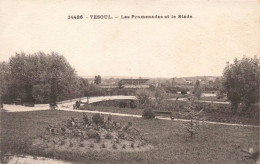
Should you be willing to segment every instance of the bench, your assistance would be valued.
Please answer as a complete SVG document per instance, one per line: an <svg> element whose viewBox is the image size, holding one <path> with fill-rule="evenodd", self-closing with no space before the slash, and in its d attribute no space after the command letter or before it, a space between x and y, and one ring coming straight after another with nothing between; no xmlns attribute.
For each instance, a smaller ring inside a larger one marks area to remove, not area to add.
<svg viewBox="0 0 260 164"><path fill-rule="evenodd" d="M156 114L154 115L159 114L169 115L172 120L175 118L172 116L172 112L170 111L159 111L155 110L154 113Z"/></svg>

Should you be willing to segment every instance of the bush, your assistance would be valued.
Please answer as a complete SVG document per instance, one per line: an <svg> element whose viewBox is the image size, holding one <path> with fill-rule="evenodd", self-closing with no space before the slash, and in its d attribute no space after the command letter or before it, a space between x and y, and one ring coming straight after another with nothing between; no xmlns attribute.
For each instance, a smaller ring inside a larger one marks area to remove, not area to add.
<svg viewBox="0 0 260 164"><path fill-rule="evenodd" d="M92 117L92 121L97 125L103 125L104 121L104 116L102 116L99 114L94 114Z"/></svg>
<svg viewBox="0 0 260 164"><path fill-rule="evenodd" d="M119 102L119 107L122 108L126 108L128 104L126 103L128 102L122 101Z"/></svg>
<svg viewBox="0 0 260 164"><path fill-rule="evenodd" d="M142 105L148 103L150 100L152 95L150 91L149 90L141 89L139 90L137 90L136 93L137 99L140 105L141 103Z"/></svg>
<svg viewBox="0 0 260 164"><path fill-rule="evenodd" d="M162 88L157 88L155 91L155 98L156 102L161 103L163 102L166 97L166 93L165 90L161 89Z"/></svg>
<svg viewBox="0 0 260 164"><path fill-rule="evenodd" d="M217 99L223 99L225 97L223 92L219 91L217 93Z"/></svg>
<svg viewBox="0 0 260 164"><path fill-rule="evenodd" d="M89 122L89 120L86 114L84 112L83 114L83 120L84 124L88 124Z"/></svg>
<svg viewBox="0 0 260 164"><path fill-rule="evenodd" d="M187 94L187 91L185 90L181 90L181 94L183 95Z"/></svg>
<svg viewBox="0 0 260 164"><path fill-rule="evenodd" d="M144 109L142 116L142 117L147 119L151 119L155 118L155 113L150 109Z"/></svg>
<svg viewBox="0 0 260 164"><path fill-rule="evenodd" d="M112 134L108 132L105 136L105 139L112 139L113 138Z"/></svg>
<svg viewBox="0 0 260 164"><path fill-rule="evenodd" d="M132 109L137 107L137 105L135 101L130 101L130 108L132 108Z"/></svg>

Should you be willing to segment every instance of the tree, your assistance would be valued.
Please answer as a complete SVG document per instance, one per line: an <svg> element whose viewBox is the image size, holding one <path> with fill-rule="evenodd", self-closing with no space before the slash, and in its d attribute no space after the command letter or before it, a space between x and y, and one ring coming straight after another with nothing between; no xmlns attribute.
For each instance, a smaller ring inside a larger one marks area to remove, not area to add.
<svg viewBox="0 0 260 164"><path fill-rule="evenodd" d="M94 83L98 85L99 84L101 83L101 76L99 75L97 76L95 76Z"/></svg>
<svg viewBox="0 0 260 164"><path fill-rule="evenodd" d="M69 96L79 96L80 94L84 95L84 91L80 92L78 91L83 90L84 85L84 81L79 78L76 74L74 69L70 65L63 56L57 53L53 52L50 54L46 54L42 52L32 54L18 53L14 56L9 59L10 73L10 78L8 81L10 86L8 89L8 93L5 97L11 96L13 100L16 98L22 98L23 101L28 102L53 103L59 100L63 100L71 97ZM68 94L68 90L72 92L72 94Z"/></svg>
<svg viewBox="0 0 260 164"><path fill-rule="evenodd" d="M1 83L0 88L0 108L4 107L3 106L3 99L2 101L3 96L7 94L9 86L10 72L10 68L8 64L9 63L4 62L0 62L0 85Z"/></svg>
<svg viewBox="0 0 260 164"><path fill-rule="evenodd" d="M38 75L35 70L37 70L36 68L35 59L34 57L30 55L26 56L24 52L20 53L21 54L16 53L16 56L10 58L9 60L11 80L12 84L13 92L12 94L17 98L17 97L22 98L22 101L27 102L32 102L33 100L32 94L33 84L37 78L36 76Z"/></svg>
<svg viewBox="0 0 260 164"><path fill-rule="evenodd" d="M194 95L198 100L200 100L201 96L201 89L200 82L201 81L197 80L194 86L194 91L193 89Z"/></svg>
<svg viewBox="0 0 260 164"><path fill-rule="evenodd" d="M47 72L49 72L46 77L45 77L50 86L50 98L49 103L54 103L62 97L67 95L68 90L74 91L77 87L77 81L78 79L74 69L73 69L63 56L53 52L49 57L48 55L48 62L49 64L47 68Z"/></svg>
<svg viewBox="0 0 260 164"><path fill-rule="evenodd" d="M118 84L119 89L125 88L124 87L122 81L119 81Z"/></svg>
<svg viewBox="0 0 260 164"><path fill-rule="evenodd" d="M161 88L157 88L155 91L155 99L158 104L162 104L166 97L166 93L165 90L164 90Z"/></svg>
<svg viewBox="0 0 260 164"><path fill-rule="evenodd" d="M253 104L259 102L259 86L260 72L259 61L256 57L252 58L243 57L241 60L236 59L234 60L234 64L230 64L228 63L223 72L223 86L225 90L227 93L227 97L228 99L231 103L232 107L232 112L236 114L238 107L241 102L244 106L242 110L245 111Z"/></svg>
<svg viewBox="0 0 260 164"><path fill-rule="evenodd" d="M152 94L149 90L144 89L140 89L136 91L136 96L139 104L142 105L149 104L151 100Z"/></svg>

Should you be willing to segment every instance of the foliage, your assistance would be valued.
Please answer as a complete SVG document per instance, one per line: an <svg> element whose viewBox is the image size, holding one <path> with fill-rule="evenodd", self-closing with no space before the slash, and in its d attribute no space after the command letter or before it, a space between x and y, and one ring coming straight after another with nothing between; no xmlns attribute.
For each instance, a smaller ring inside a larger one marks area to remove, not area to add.
<svg viewBox="0 0 260 164"><path fill-rule="evenodd" d="M155 118L155 113L150 109L144 109L142 115L142 117L147 119L151 119Z"/></svg>
<svg viewBox="0 0 260 164"><path fill-rule="evenodd" d="M225 97L223 92L222 91L218 91L216 96L218 100L219 99L223 99Z"/></svg>
<svg viewBox="0 0 260 164"><path fill-rule="evenodd" d="M129 104L125 101L120 101L119 103L119 107L122 108L126 108L128 105Z"/></svg>
<svg viewBox="0 0 260 164"><path fill-rule="evenodd" d="M160 104L164 102L162 101L164 101L166 97L166 93L165 90L164 90L161 88L157 88L155 91L155 100Z"/></svg>
<svg viewBox="0 0 260 164"><path fill-rule="evenodd" d="M83 115L83 123L85 124L89 124L89 120L86 114L84 112Z"/></svg>
<svg viewBox="0 0 260 164"><path fill-rule="evenodd" d="M99 84L101 83L101 76L99 75L97 76L95 76L94 83L98 85Z"/></svg>
<svg viewBox="0 0 260 164"><path fill-rule="evenodd" d="M203 109L200 109L200 106L195 106L192 100L191 102L189 102L187 109L186 107L187 112L184 114L180 114L185 118L190 119L190 120L189 124L186 124L185 127L186 131L187 129L187 133L189 133L191 138L196 134L198 134L198 131L200 127L201 123L202 122L200 122L202 118L201 114L203 111ZM197 113L196 108L199 108L200 112L199 110ZM205 119L204 117L203 119Z"/></svg>
<svg viewBox="0 0 260 164"><path fill-rule="evenodd" d="M99 114L94 114L92 117L92 121L97 125L103 125L104 121L104 116L103 116Z"/></svg>
<svg viewBox="0 0 260 164"><path fill-rule="evenodd" d="M197 80L194 86L194 91L193 89L194 95L199 101L201 97L201 91L202 93L201 89L200 82L201 81Z"/></svg>
<svg viewBox="0 0 260 164"><path fill-rule="evenodd" d="M1 83L0 88L0 104L2 107L2 100L5 96L6 95L8 94L8 90L10 86L10 67L8 63L4 62L0 62L0 85ZM6 96L7 100L11 98L7 97Z"/></svg>
<svg viewBox="0 0 260 164"><path fill-rule="evenodd" d="M46 102L53 103L57 101L71 98L80 97L84 95L84 89L88 83L83 79L78 77L75 71L63 56L57 53L53 52L50 54L46 54L42 52L31 54L27 54L23 53L18 53L14 56L9 59L10 78L8 78L9 87L7 87L9 93L4 97L12 97L12 101L17 98L21 98L23 102L27 102L46 103Z"/></svg>
<svg viewBox="0 0 260 164"><path fill-rule="evenodd" d="M89 97L90 96L102 96L106 95L106 92L99 87L93 84L90 84L87 88L85 95L85 96Z"/></svg>
<svg viewBox="0 0 260 164"><path fill-rule="evenodd" d="M253 104L259 102L259 84L260 74L259 59L255 58L250 58L244 57L240 60L236 59L234 60L234 64L231 64L227 63L227 65L224 70L223 75L223 86L227 93L227 97L230 102L231 102L232 108L232 112L236 114L238 107L240 103L244 104L244 108L243 111L247 111L248 108Z"/></svg>
<svg viewBox="0 0 260 164"><path fill-rule="evenodd" d="M139 104L142 105L148 104L150 102L152 94L151 91L144 89L140 89L136 91L136 96Z"/></svg>
<svg viewBox="0 0 260 164"><path fill-rule="evenodd" d="M187 91L185 90L181 90L181 94L183 95L187 94Z"/></svg>
<svg viewBox="0 0 260 164"><path fill-rule="evenodd" d="M119 89L123 89L124 87L122 82L121 79L118 83L118 85Z"/></svg>

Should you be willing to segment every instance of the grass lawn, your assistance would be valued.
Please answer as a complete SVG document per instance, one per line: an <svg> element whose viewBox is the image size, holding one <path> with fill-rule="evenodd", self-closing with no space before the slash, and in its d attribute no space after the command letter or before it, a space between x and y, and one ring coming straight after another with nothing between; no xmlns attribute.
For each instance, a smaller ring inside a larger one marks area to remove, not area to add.
<svg viewBox="0 0 260 164"><path fill-rule="evenodd" d="M177 122L162 120L149 120L127 117L113 117L113 120L120 122L132 122L134 127L138 128L146 137L155 148L149 151L143 152L111 152L105 151L82 154L63 152L59 152L50 150L45 152L40 149L30 147L32 139L42 135L49 124L53 124L60 123L72 116L81 119L83 113L62 111L49 111L37 111L31 112L9 113L5 112L1 113L1 143L2 153L26 154L42 156L61 159L73 162L74 163L252 163L252 160L245 158L238 147L239 146L243 148L253 147L254 149L258 148L259 142L259 128L242 127L238 127L218 125L206 125L201 132L192 139L190 139L186 131L182 126L183 122ZM92 115L88 114L89 118Z"/></svg>
<svg viewBox="0 0 260 164"><path fill-rule="evenodd" d="M258 117L253 118L249 117L247 117L241 113L233 114L229 112L219 112L216 110L214 111L207 111L203 112L203 114L206 118L207 121L219 122L230 123L240 124L253 125L259 125L259 121ZM120 113L127 114L142 115L142 113L143 109L135 108L121 108L117 107L105 106L97 105L99 106L91 106L90 109L92 110L105 112ZM184 113L180 110L181 111L175 111L174 109L168 111L172 111L174 118L182 118L183 120L183 117L178 114L180 113ZM229 106L226 104L212 104L216 106L215 108L218 108L219 106L223 106L222 108L226 108L225 106ZM180 102L181 104L185 104L187 102ZM207 103L202 103L205 104Z"/></svg>

